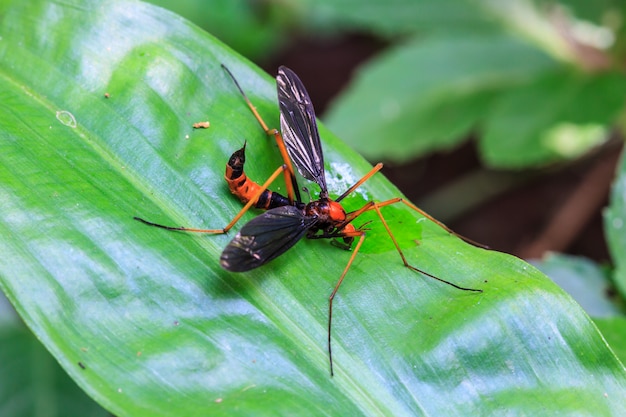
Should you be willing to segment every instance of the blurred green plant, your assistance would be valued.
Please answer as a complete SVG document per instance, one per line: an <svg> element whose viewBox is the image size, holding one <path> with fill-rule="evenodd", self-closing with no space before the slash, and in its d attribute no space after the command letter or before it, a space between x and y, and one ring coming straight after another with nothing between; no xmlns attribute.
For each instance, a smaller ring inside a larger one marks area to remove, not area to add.
<svg viewBox="0 0 626 417"><path fill-rule="evenodd" d="M6 298L0 292L0 414L4 417L28 417L37 416L60 417L107 417L111 415L90 398L68 375L46 349L11 311L5 308L8 304Z"/></svg>
<svg viewBox="0 0 626 417"><path fill-rule="evenodd" d="M537 267L571 295L585 310L591 316L622 363L626 363L626 320L624 316L624 310L623 299L614 294L613 270L607 267L602 267L590 260L580 257L553 253L541 260L533 262Z"/></svg>
<svg viewBox="0 0 626 417"><path fill-rule="evenodd" d="M545 1L515 0L508 1L474 0L359 2L344 0L309 0L310 13L342 27L366 31L394 40L393 46L360 67L350 86L334 103L324 117L331 129L370 160L406 161L422 154L456 146L473 132L478 132L480 156L488 166L509 169L542 165L577 157L607 140L613 128L622 126L626 80L623 74L623 30L624 10L620 2Z"/></svg>
<svg viewBox="0 0 626 417"><path fill-rule="evenodd" d="M257 0L149 0L148 2L168 9L188 19L246 57L257 62L273 54L283 46L289 38L288 33L299 28L299 19L295 18L299 15L298 2L289 1Z"/></svg>

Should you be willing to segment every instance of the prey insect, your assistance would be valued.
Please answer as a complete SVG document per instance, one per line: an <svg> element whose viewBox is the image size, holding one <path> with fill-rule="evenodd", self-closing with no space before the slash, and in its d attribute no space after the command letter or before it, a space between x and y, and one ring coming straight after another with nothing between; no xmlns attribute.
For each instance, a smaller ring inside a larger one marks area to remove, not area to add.
<svg viewBox="0 0 626 417"><path fill-rule="evenodd" d="M225 176L230 189L245 205L229 224L221 229L201 229L165 226L136 217L135 219L149 225L171 230L219 234L228 232L251 206L267 210L244 225L222 252L220 259L221 266L228 271L243 272L262 266L287 251L303 238L316 239L338 239L347 248L352 247L352 253L329 297L328 318L328 351L331 377L334 373L331 340L333 301L360 249L366 236L365 227L354 227L353 222L364 213L374 211L391 239L405 267L463 291L482 292L482 290L464 287L438 277L410 264L407 260L382 213L381 208L400 203L428 218L450 233L454 232L410 202L400 197L379 202L371 201L354 211L346 212L340 202L353 192L382 168L382 163L377 164L364 176L333 201L329 196L324 167L324 158L313 105L303 84L296 74L286 67L280 67L276 78L280 115L280 124L282 133L275 129L269 129L230 71L223 66L236 85L251 111L267 135L274 136L284 161L283 165L274 171L267 181L260 185L248 178L244 171L245 157L245 145L233 153L227 164ZM292 162L303 177L317 184L320 190L318 199L305 203L301 200L293 169ZM285 177L287 196L270 191L268 187L281 173ZM470 243L474 242L457 235Z"/></svg>

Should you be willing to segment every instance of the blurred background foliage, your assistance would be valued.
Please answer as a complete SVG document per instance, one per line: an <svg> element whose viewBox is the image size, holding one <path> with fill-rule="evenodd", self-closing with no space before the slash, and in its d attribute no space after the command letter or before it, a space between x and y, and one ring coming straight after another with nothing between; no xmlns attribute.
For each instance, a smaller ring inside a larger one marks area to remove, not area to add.
<svg viewBox="0 0 626 417"><path fill-rule="evenodd" d="M626 327L622 300L626 291L624 213L626 166L617 159L623 143L625 82L625 1L616 0L389 0L153 0L155 4L186 17L273 74L280 63L291 67L302 77L324 122L340 137L373 162L384 160L387 174L408 197L459 232L498 249L531 259L585 307L623 362L626 358ZM3 350L3 375L21 375L2 390L13 404L14 415L39 415L32 398L57 398L58 410L47 409L45 415L107 415L77 388L33 337L21 328L10 310L1 303L0 338L14 340L15 349Z"/></svg>
<svg viewBox="0 0 626 417"><path fill-rule="evenodd" d="M372 1L325 0L205 1L184 0L179 2L152 1L189 18L256 63L269 64L290 48L308 54L302 40L328 43L356 35L365 36L374 47L370 57L365 57L323 117L328 125L356 149L369 158L403 162L435 150L450 149L477 132L481 160L489 166L510 169L542 165L578 157L608 140L610 129L620 112L626 84L621 72L623 1L586 2L582 1L478 0L395 0L383 3ZM330 56L318 58L320 66L354 65L353 61Z"/></svg>

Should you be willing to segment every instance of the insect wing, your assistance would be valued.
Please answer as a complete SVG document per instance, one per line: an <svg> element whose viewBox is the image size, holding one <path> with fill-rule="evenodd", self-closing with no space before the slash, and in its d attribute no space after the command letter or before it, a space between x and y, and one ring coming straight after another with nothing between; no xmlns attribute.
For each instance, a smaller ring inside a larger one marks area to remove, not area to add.
<svg viewBox="0 0 626 417"><path fill-rule="evenodd" d="M325 178L323 154L313 106L310 98L303 84L296 74L288 68L281 66L278 71L277 82L278 99L280 108L280 122L282 135L289 154L301 175L306 178L317 183L323 191L327 190Z"/></svg>
<svg viewBox="0 0 626 417"><path fill-rule="evenodd" d="M220 259L220 263L223 268L230 271L241 272L251 270L264 264L284 253L294 245L305 235L307 230L317 222L317 217L306 216L301 210L293 206L281 206L267 211L245 224L224 250Z"/></svg>

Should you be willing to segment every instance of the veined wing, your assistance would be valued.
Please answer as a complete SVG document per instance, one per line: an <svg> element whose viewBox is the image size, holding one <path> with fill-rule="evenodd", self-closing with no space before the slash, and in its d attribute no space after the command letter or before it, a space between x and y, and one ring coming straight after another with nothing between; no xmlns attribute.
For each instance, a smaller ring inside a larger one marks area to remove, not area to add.
<svg viewBox="0 0 626 417"><path fill-rule="evenodd" d="M265 212L248 222L241 229L224 250L220 258L220 265L227 270L237 272L244 272L260 266L279 256L296 244L317 221L317 217L308 217L299 209L293 206L282 206Z"/></svg>
<svg viewBox="0 0 626 417"><path fill-rule="evenodd" d="M296 74L288 68L281 66L276 77L277 83L278 98L280 109L280 122L282 135L291 158L302 176L317 183L321 188L323 192L327 192L324 169L324 162L320 139L318 131L314 109L310 98L303 84Z"/></svg>

